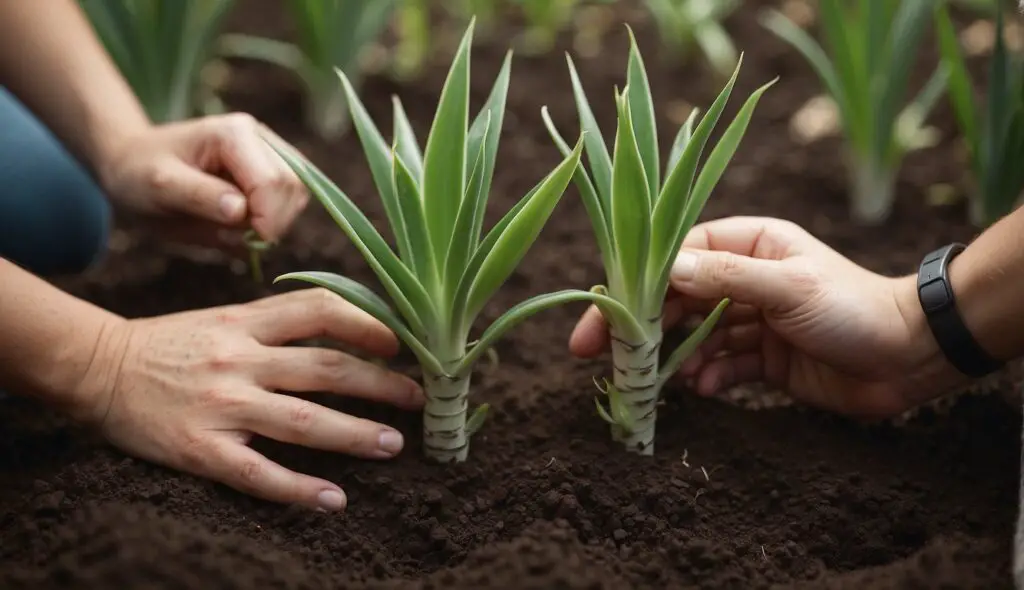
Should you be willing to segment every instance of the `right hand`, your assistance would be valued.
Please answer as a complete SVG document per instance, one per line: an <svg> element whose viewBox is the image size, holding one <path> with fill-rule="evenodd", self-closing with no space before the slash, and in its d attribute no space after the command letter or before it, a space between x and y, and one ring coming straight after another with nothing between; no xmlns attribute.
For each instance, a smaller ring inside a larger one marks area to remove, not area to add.
<svg viewBox="0 0 1024 590"><path fill-rule="evenodd" d="M257 434L288 443L370 459L389 459L403 449L403 436L392 427L355 417L276 391L323 392L356 396L413 410L423 407L423 393L415 381L334 349L283 345L300 339L329 337L380 356L391 356L399 350L395 335L372 317L325 289L313 288L283 294L249 303L134 320L119 320L99 345L86 379L84 398L90 402L76 413L97 427L112 444L131 455L217 481L248 494L274 501L334 511L345 507L347 499L338 484L289 470L253 450L247 443Z"/></svg>
<svg viewBox="0 0 1024 590"><path fill-rule="evenodd" d="M889 418L926 401L964 379L945 361L928 329L918 302L914 277L891 278L863 269L791 222L773 218L734 217L698 224L688 235L673 267L666 317L708 312L725 296L733 301L711 335L681 369L679 377L692 383L697 394L710 396L741 383L761 381L783 389L801 401L820 408L860 418ZM606 347L607 335L599 313L591 308L577 326L570 343L571 351L582 357L594 356Z"/></svg>

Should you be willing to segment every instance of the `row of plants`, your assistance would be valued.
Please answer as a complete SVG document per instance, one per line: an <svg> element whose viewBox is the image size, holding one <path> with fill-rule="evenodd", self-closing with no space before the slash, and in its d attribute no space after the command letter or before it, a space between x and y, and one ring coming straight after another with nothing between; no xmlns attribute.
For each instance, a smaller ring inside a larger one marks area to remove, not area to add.
<svg viewBox="0 0 1024 590"><path fill-rule="evenodd" d="M662 358L662 309L672 260L737 149L759 99L774 80L752 92L705 159L705 148L731 94L743 60L740 53L722 90L704 114L695 109L665 151L658 143L655 109L644 62L631 31L625 85L614 90L617 111L615 135L610 147L594 116L571 55L567 59L570 89L577 108L580 135L570 144L543 109L541 118L563 159L486 233L483 224L505 111L512 59L510 50L482 109L471 117L469 110L470 59L475 19L471 18L454 55L425 144L421 147L399 99L394 99L393 137L387 142L359 99L358 43L370 38L353 33L363 23L384 21L385 1L353 14L352 4L295 0L290 4L301 23L299 46L235 38L252 55L292 66L322 98L315 101L318 121L350 121L363 147L393 235L394 250L344 192L297 150L268 136L267 141L284 158L363 255L391 299L390 305L369 287L324 271L291 272L275 280L301 280L333 290L391 328L414 353L423 370L427 401L424 416L424 453L439 461L466 461L470 438L484 422L487 406L470 411L468 398L473 367L503 334L534 314L564 303L587 301L601 309L612 335L612 379L601 384L596 413L610 424L612 437L633 453L653 454L658 398L664 382L710 333L729 302L725 299L679 347ZM819 5L825 48L779 12L765 12L764 25L805 54L838 106L845 130L854 216L867 224L885 219L901 158L921 144L926 114L945 95L955 107L978 181L976 218L983 224L1013 207L1024 176L1011 162L1023 149L1021 65L999 34L991 60L986 104L980 108L946 4L929 0L820 0ZM185 118L188 92L160 94L168 76L187 88L185 71L200 67L230 0L213 0L203 3L116 0L86 5L99 32L147 107ZM472 329L485 304L516 269L570 184L575 184L587 210L606 273L606 285L539 295L510 309L473 340ZM943 60L915 99L905 104L911 66L930 23L935 23ZM999 32L1003 30L1003 14L995 11Z"/></svg>

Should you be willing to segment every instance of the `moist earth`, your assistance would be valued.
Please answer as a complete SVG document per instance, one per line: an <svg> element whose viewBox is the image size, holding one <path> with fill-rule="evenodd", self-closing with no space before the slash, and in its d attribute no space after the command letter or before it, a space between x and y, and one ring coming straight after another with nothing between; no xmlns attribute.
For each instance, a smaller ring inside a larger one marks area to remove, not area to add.
<svg viewBox="0 0 1024 590"><path fill-rule="evenodd" d="M411 589L872 588L1008 588L1020 456L1020 414L1002 400L1018 386L1011 377L994 380L981 394L960 396L943 409L927 408L903 422L867 425L786 403L757 411L725 399L698 399L674 384L659 412L655 457L638 457L619 450L593 409L593 377L608 373L608 357L583 362L568 355L566 341L582 306L548 310L499 342L497 366L484 364L474 377L475 400L494 406L464 465L436 466L421 458L419 415L323 395L308 396L318 402L395 426L406 435L407 449L394 461L372 462L258 440L254 446L288 467L339 482L350 497L344 514L326 514L265 503L209 482L124 456L84 430L31 403L15 400L0 406L0 588L288 588ZM804 146L788 132L790 115L821 88L803 59L756 24L757 11L769 2L750 1L727 24L746 58L727 116L732 117L745 95L775 75L781 78L760 103L741 147L705 211L705 220L735 214L790 218L854 260L884 274L912 273L921 255L936 246L973 237L961 202L937 207L928 198L937 183L961 184L964 167L951 113L941 104L933 120L944 137L938 146L912 154L901 173L895 214L883 227L863 228L848 222L840 144L834 137ZM255 299L290 287L255 284L241 260L169 249L121 222L105 262L84 276L55 280L75 294L132 318ZM556 51L541 57L517 56L488 220L494 221L559 160L539 116L545 104L564 134L577 128L563 52L573 48L565 34ZM658 112L662 146L667 145L691 105L707 106L721 86L700 63L680 66L658 49L654 26L632 2L616 5L599 57L575 59L603 129L613 130L612 85L622 83L627 43L623 19L635 29L647 62ZM383 228L386 223L355 134L327 144L302 128L300 86L287 74L259 64L234 63L225 98L232 108L251 112L307 153ZM525 297L547 291L598 284L603 276L586 215L575 189L570 189L525 261L484 312L480 327ZM376 285L363 260L315 202L286 240L265 257L266 277L296 270L330 270ZM389 134L390 95L401 95L417 132L425 138L450 55L448 38L419 79L402 83L371 75L361 91L372 114ZM512 36L510 19L482 34L473 52L472 101L481 105ZM232 28L287 37L275 2L247 2ZM397 370L419 374L405 353L392 363ZM934 51L927 50L922 63L934 63Z"/></svg>

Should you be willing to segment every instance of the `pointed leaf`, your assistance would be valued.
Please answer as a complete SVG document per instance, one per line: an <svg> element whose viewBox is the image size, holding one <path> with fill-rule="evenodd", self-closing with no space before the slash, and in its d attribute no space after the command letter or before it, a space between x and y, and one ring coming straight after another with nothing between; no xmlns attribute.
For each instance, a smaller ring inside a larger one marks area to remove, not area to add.
<svg viewBox="0 0 1024 590"><path fill-rule="evenodd" d="M490 408L489 404L484 403L477 407L467 421L465 428L466 434L467 437L471 437L482 427L486 420L487 415Z"/></svg>
<svg viewBox="0 0 1024 590"><path fill-rule="evenodd" d="M482 202L477 206L470 242L474 247L479 243L485 211L485 203L490 193L495 165L505 113L511 66L512 51L507 54L487 100L471 126L467 140L468 145L466 155L468 164L472 162L483 146L482 174L480 182L479 198Z"/></svg>
<svg viewBox="0 0 1024 590"><path fill-rule="evenodd" d="M451 66L443 88L425 150L423 192L428 230L436 260L444 261L453 233L457 216L465 190L466 176L466 146L468 119L470 48L474 25L472 21L463 37Z"/></svg>
<svg viewBox="0 0 1024 590"><path fill-rule="evenodd" d="M443 273L446 293L454 293L476 246L473 231L478 217L482 219L487 200L483 185L485 171L486 147L482 142L477 142L478 148L474 156L475 163L468 184L467 193L463 199L458 214L450 245L446 255L446 260ZM490 132L489 127L486 122L482 138L486 142ZM484 121L490 121L488 116Z"/></svg>
<svg viewBox="0 0 1024 590"><path fill-rule="evenodd" d="M648 193L654 200L660 192L660 157L654 108L644 62L632 30L627 24L630 41L630 48L627 69L627 94L632 125L639 154L647 177Z"/></svg>
<svg viewBox="0 0 1024 590"><path fill-rule="evenodd" d="M723 299L694 331L673 351L662 365L658 378L658 388L662 387L679 369L683 362L692 355L711 333L727 307L730 303L730 299Z"/></svg>
<svg viewBox="0 0 1024 590"><path fill-rule="evenodd" d="M545 180L519 213L508 224L481 265L470 289L465 311L466 317L474 318L493 294L509 277L533 243L550 216L565 190L578 164L583 145L581 138L570 157L566 158Z"/></svg>
<svg viewBox="0 0 1024 590"><path fill-rule="evenodd" d="M635 430L635 421L621 394L614 385L609 385L608 391L609 405L611 411L611 415L616 424L628 433L633 433Z"/></svg>
<svg viewBox="0 0 1024 590"><path fill-rule="evenodd" d="M581 165L576 168L573 179L580 193L598 243L606 273L617 273L616 256L603 205L588 175L585 167ZM542 118L553 140L564 157L568 157L572 150L558 131L550 117L546 105L542 110Z"/></svg>
<svg viewBox="0 0 1024 590"><path fill-rule="evenodd" d="M397 96L392 96L393 105L395 150L405 164L417 187L422 187L423 164L422 155L414 131L408 119L401 101Z"/></svg>
<svg viewBox="0 0 1024 590"><path fill-rule="evenodd" d="M648 188L644 166L633 134L629 104L625 97L619 99L618 127L614 149L612 183L612 223L614 244L621 262L622 288L628 291L615 297L626 297L624 303L631 308L644 297L644 271L649 250L651 226L651 199Z"/></svg>
<svg viewBox="0 0 1024 590"><path fill-rule="evenodd" d="M395 237L400 257L413 265L415 254L410 244L401 210L395 192L392 176L392 152L370 116L345 73L339 69L335 70L343 85L353 122L365 153L370 170L379 193L390 225Z"/></svg>
<svg viewBox="0 0 1024 590"><path fill-rule="evenodd" d="M975 162L975 173L980 172L977 163L979 139L977 118L978 114L973 92L973 82L967 69L965 60L957 34L947 9L943 6L938 11L936 25L942 63L948 71L949 98L958 121L961 132Z"/></svg>
<svg viewBox="0 0 1024 590"><path fill-rule="evenodd" d="M596 409L598 414L600 418L606 422L611 425L616 425L615 420L609 415L607 411L600 402L599 398L595 397L594 400Z"/></svg>
<svg viewBox="0 0 1024 590"><path fill-rule="evenodd" d="M694 108L684 123L680 128L673 142L666 170L670 171L674 170L686 147L689 143L693 135L695 122L700 113L700 108Z"/></svg>
<svg viewBox="0 0 1024 590"><path fill-rule="evenodd" d="M419 188L412 174L401 156L394 154L392 171L395 191L405 225L410 250L413 254L411 262L414 272L421 283L428 286L428 291L440 284L439 273L430 245L423 208L423 203Z"/></svg>
<svg viewBox="0 0 1024 590"><path fill-rule="evenodd" d="M423 334L437 322L433 304L423 286L401 260L397 258L363 213L353 204L346 194L331 182L324 174L293 147L265 134L263 139L278 153L324 207L361 253L393 300L401 313L417 334Z"/></svg>
<svg viewBox="0 0 1024 590"><path fill-rule="evenodd" d="M661 305L656 279L662 275L666 267L675 256L677 248L675 238L681 225L703 150L730 97L742 65L743 55L732 75L693 132L675 165L668 169L668 175L654 209L652 217L651 246L646 273L646 282L655 286L655 290L647 294L649 305ZM691 112L691 118L697 116Z"/></svg>
<svg viewBox="0 0 1024 590"><path fill-rule="evenodd" d="M588 100L571 57L567 53L566 58L568 63L581 130L586 143L587 159L590 166L590 170L598 195L604 206L604 211L610 215L612 161L608 153L606 143L590 107Z"/></svg>
<svg viewBox="0 0 1024 590"><path fill-rule="evenodd" d="M425 368L439 375L444 373L437 359L426 347L394 313L382 299L365 286L344 276L323 272L312 271L288 273L275 278L274 283L286 280L297 280L313 284L330 290L372 316L393 331L414 353Z"/></svg>
<svg viewBox="0 0 1024 590"><path fill-rule="evenodd" d="M467 374L483 353L507 332L528 318L542 311L568 303L585 301L599 304L606 308L614 311L612 318L622 318L626 325L623 330L641 329L631 317L622 304L602 294L579 290L565 290L557 292L539 295L521 302L504 313L487 328L474 346L451 373L456 376Z"/></svg>

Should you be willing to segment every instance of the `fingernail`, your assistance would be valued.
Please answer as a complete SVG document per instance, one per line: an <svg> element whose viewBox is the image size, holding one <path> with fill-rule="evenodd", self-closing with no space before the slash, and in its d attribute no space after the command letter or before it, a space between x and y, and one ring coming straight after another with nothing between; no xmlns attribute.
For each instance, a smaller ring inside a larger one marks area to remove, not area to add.
<svg viewBox="0 0 1024 590"><path fill-rule="evenodd" d="M226 194L221 196L219 205L222 215L228 220L236 220L244 216L246 204L245 198L237 194Z"/></svg>
<svg viewBox="0 0 1024 590"><path fill-rule="evenodd" d="M335 490L326 489L319 493L317 499L319 505L323 510L331 512L342 510L345 506L346 500L343 494Z"/></svg>
<svg viewBox="0 0 1024 590"><path fill-rule="evenodd" d="M680 252L674 262L671 271L671 278L677 280L684 281L691 280L695 273L697 262L697 258L695 254L688 252Z"/></svg>
<svg viewBox="0 0 1024 590"><path fill-rule="evenodd" d="M390 429L382 431L379 437L379 449L390 456L398 453L403 448L403 436L398 432Z"/></svg>

